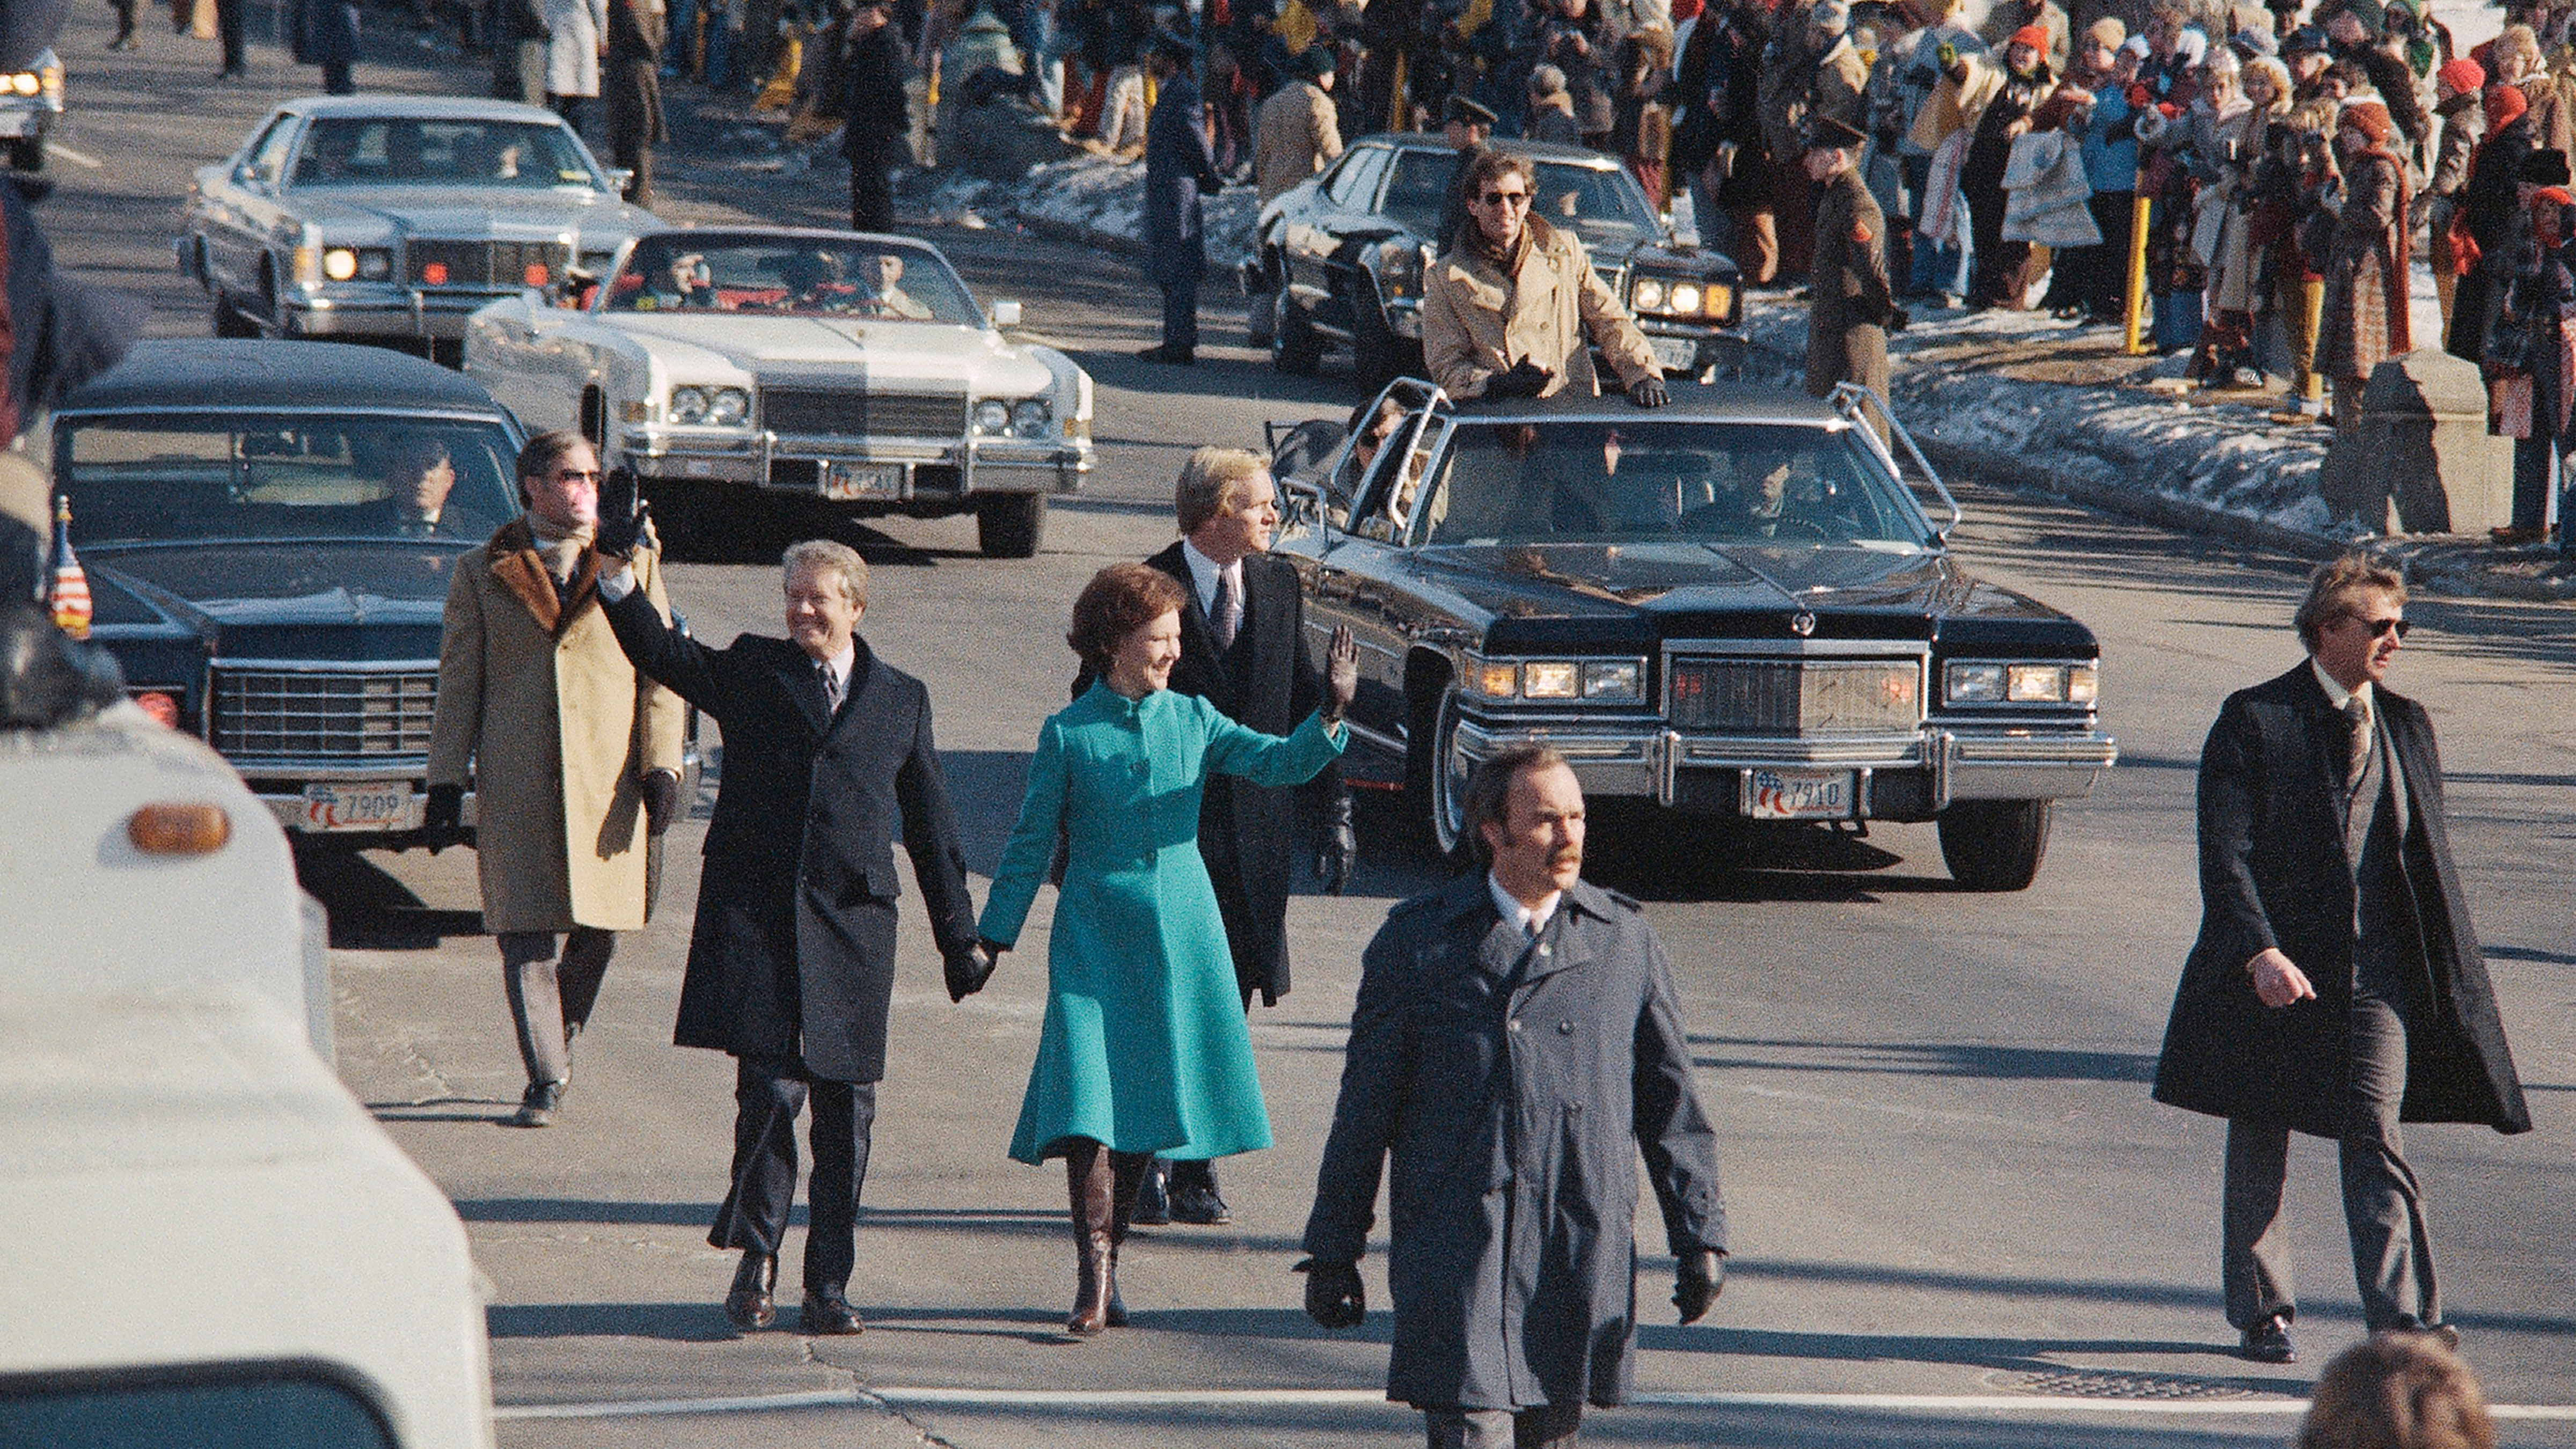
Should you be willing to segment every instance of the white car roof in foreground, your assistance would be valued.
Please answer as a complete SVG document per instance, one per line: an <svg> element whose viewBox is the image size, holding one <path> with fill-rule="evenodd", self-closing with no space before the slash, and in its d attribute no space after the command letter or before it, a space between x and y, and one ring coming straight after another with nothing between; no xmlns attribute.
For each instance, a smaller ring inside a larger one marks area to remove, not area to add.
<svg viewBox="0 0 2576 1449"><path fill-rule="evenodd" d="M287 1362L317 1365L373 1402L404 1449L488 1449L492 1442L487 1340L465 1231L445 1196L400 1150L307 1046L300 1020L247 993L70 996L16 990L0 995L0 1282L0 1376L70 1374ZM106 1251L70 1251L61 1235L67 1222Z"/></svg>
<svg viewBox="0 0 2576 1449"><path fill-rule="evenodd" d="M283 102L280 108L319 118L487 119L516 121L553 126L561 124L561 116L548 109L519 102L463 97L380 95L336 96L310 96Z"/></svg>

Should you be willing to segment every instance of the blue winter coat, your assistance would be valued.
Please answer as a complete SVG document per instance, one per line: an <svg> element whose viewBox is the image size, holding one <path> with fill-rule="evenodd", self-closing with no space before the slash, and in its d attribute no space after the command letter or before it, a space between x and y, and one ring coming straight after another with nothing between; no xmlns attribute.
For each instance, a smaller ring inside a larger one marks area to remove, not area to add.
<svg viewBox="0 0 2576 1449"><path fill-rule="evenodd" d="M2135 109L2129 103L2124 86L2114 84L2097 91L2081 141L2081 155L2086 177L2094 192L2133 192L2137 186L2138 144L2134 134Z"/></svg>
<svg viewBox="0 0 2576 1449"><path fill-rule="evenodd" d="M1221 189L1223 179L1217 170L1203 124L1203 108L1198 88L1185 76L1177 76L1163 85L1148 119L1145 151L1146 181L1143 217L1147 277L1158 284L1166 285L1198 278L1205 268L1201 192Z"/></svg>
<svg viewBox="0 0 2576 1449"><path fill-rule="evenodd" d="M1329 733L1315 713L1284 738L1233 723L1209 700L1165 690L1131 701L1100 682L1042 726L1016 831L1001 858L979 927L981 936L1006 946L1016 942L1061 832L1069 851L1049 944L1049 995L1042 1035L1009 1155L1032 1164L1063 1153L1067 1139L1084 1136L1119 1150L1197 1161L1266 1148L1271 1138L1222 917L1197 841L1203 783L1210 773L1237 775L1264 786L1301 785L1339 755L1347 732Z"/></svg>

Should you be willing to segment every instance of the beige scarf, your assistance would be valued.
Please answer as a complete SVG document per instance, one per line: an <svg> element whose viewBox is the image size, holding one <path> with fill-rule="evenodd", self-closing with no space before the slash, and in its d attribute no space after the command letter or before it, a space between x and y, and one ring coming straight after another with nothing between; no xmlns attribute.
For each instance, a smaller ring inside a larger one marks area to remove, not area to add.
<svg viewBox="0 0 2576 1449"><path fill-rule="evenodd" d="M560 583L569 581L595 536L595 525L588 524L567 528L531 511L526 516L537 551L545 560L549 573Z"/></svg>

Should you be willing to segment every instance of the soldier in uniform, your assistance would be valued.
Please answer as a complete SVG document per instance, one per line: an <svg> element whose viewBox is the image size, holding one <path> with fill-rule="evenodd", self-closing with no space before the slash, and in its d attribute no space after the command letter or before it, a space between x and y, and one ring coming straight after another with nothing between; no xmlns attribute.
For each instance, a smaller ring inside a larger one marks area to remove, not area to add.
<svg viewBox="0 0 2576 1449"><path fill-rule="evenodd" d="M1837 383L1854 382L1886 396L1890 379L1886 333L1903 330L1909 317L1894 301L1885 262L1885 222L1880 208L1862 181L1854 163L1867 138L1860 130L1830 117L1809 118L1804 168L1820 189L1815 221L1806 387L1811 396L1828 397Z"/></svg>

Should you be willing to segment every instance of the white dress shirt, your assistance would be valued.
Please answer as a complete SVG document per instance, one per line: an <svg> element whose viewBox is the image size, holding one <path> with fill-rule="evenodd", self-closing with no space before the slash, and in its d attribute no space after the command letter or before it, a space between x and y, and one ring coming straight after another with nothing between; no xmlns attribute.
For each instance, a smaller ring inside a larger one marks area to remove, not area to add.
<svg viewBox="0 0 2576 1449"><path fill-rule="evenodd" d="M1185 560L1191 572L1195 595L1212 627L1230 634L1239 634L1245 601L1242 560L1221 567L1196 548L1194 543L1185 538L1182 545ZM1231 631L1215 618L1218 585L1221 577L1231 582Z"/></svg>
<svg viewBox="0 0 2576 1449"><path fill-rule="evenodd" d="M2350 699L2359 697L2375 723L2377 719L2376 703L2371 680L2364 680L2357 689L2347 689L2338 682L2312 657L2310 662L2313 673L2333 706L2340 713Z"/></svg>
<svg viewBox="0 0 2576 1449"><path fill-rule="evenodd" d="M1535 907L1524 905L1489 872L1488 879L1489 892L1503 920L1512 925L1527 937L1534 938L1545 929L1562 901L1562 891L1552 891Z"/></svg>

